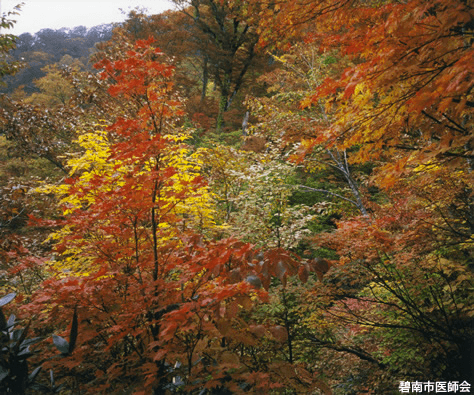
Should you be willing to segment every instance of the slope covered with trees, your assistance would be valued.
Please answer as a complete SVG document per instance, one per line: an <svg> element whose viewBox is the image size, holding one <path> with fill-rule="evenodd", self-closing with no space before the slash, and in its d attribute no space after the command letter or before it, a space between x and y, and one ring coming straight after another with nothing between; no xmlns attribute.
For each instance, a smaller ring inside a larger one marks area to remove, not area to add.
<svg viewBox="0 0 474 395"><path fill-rule="evenodd" d="M474 336L473 66L474 9L470 1L311 1L175 1L178 10L152 16L135 11L92 56L95 72L70 61L67 69L52 65L36 83L39 93L7 96L0 114L3 200L0 210L2 292L11 295L0 303L16 313L37 336L31 361L54 372L55 382L38 370L23 382L28 392L63 384L65 393L208 394L260 393L277 394L389 394L429 391L434 382L444 383L448 392L466 392L474 382ZM0 384L7 387L17 366L1 358ZM5 36L4 54L14 46L13 37ZM2 74L14 73L16 66L3 64ZM28 343L11 338L12 349ZM0 323L6 335L14 324Z"/></svg>
<svg viewBox="0 0 474 395"><path fill-rule="evenodd" d="M47 67L53 64L57 64L62 67L70 66L74 59L83 68L90 68L89 57L95 50L95 45L100 42L108 40L112 36L113 24L96 26L88 29L82 25L71 29L64 28L59 30L43 29L34 34L24 33L16 38L16 46L8 55L15 60L22 62L23 66L18 72L3 79L5 85L0 92L11 93L17 90L17 94L22 91L28 94L39 91L41 87L36 85L35 81L45 76L48 72Z"/></svg>

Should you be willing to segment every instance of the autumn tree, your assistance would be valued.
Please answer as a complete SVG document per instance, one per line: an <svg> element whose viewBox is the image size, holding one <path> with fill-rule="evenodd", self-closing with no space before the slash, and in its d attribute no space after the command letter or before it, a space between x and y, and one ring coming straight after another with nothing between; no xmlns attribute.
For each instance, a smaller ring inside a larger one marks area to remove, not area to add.
<svg viewBox="0 0 474 395"><path fill-rule="evenodd" d="M232 125L228 124L228 131L233 127L239 128L242 121L242 108L235 121L229 113L230 106L236 94L244 88L256 91L254 75L268 67L265 57L254 51L257 38L251 25L246 22L247 18L245 7L215 2L177 2L179 11L169 11L156 15L148 15L138 10L132 11L123 26L115 30L116 37L123 35L132 40L154 37L158 46L170 57L170 61L176 66L176 82L188 98L186 105L189 116L194 122L205 129L210 129L210 124L223 123L225 113L228 120L233 120ZM214 93L217 89L218 97ZM221 131L220 125L217 129Z"/></svg>
<svg viewBox="0 0 474 395"><path fill-rule="evenodd" d="M100 44L98 48L105 52L120 45L125 41L133 42L139 39L146 39L152 36L155 40L155 45L161 49L168 56L168 60L175 68L174 78L176 86L187 99L185 105L185 110L189 113L188 118L193 119L195 113L202 112L205 107L209 116L215 111L210 101L205 101L209 85L209 73L204 66L201 54L198 49L200 41L199 33L189 21L186 15L181 12L169 10L160 14L148 15L142 10L132 10L128 15L127 19L121 26L114 29L113 36L108 42ZM99 52L96 56L101 56Z"/></svg>
<svg viewBox="0 0 474 395"><path fill-rule="evenodd" d="M37 313L40 321L61 328L65 317L77 312L79 322L77 341L73 352L61 365L72 386L79 376L81 381L77 386L92 392L120 393L126 385L138 393L204 389L215 392L281 388L288 382L305 389L319 384L308 371L302 384L287 362L278 359L269 366L256 364L253 358L257 338L247 330L252 321L244 317L259 300L264 300L272 276L278 275L283 281L297 270L298 258L281 249L264 251L261 265L252 246L230 238L212 239L220 230L214 219L214 197L202 174L203 162L185 144L187 137L185 130L175 125L182 110L172 82L173 67L160 62L163 56L149 41L139 41L119 60L104 59L99 65L101 78L109 84L108 92L113 97L130 102L135 106L109 126L98 124L96 130L81 134L76 143L83 148L81 153L68 159L69 177L59 186L44 186L43 191L56 194L61 198L64 220L57 222L58 229L51 237L55 242L56 255L49 278L24 310Z"/></svg>
<svg viewBox="0 0 474 395"><path fill-rule="evenodd" d="M217 219L222 225L222 234L233 235L241 240L250 242L265 249L278 248L283 248L287 250L295 250L303 239L305 234L309 234L308 224L314 220L314 213L311 205L291 203L291 198L298 187L293 181L297 178L294 167L282 161L271 153L259 155L224 146L217 146L210 148L199 148L198 153L205 164L203 170L216 196Z"/></svg>
<svg viewBox="0 0 474 395"><path fill-rule="evenodd" d="M11 154L15 153L16 156L25 157L32 156L46 159L52 164L62 171L66 172L64 165L64 154L74 138L75 128L80 122L79 115L75 109L64 106L60 106L51 111L38 105L27 104L22 101L15 101L6 97L1 98L3 108L1 110L0 129L7 139L14 142L11 149Z"/></svg>
<svg viewBox="0 0 474 395"><path fill-rule="evenodd" d="M463 2L428 2L415 0L404 3L390 2L273 2L260 13L260 33L265 46L270 41L286 44L299 37L317 48L318 57L337 56L336 71L319 80L300 100L300 109L310 109L321 114L310 126L293 125L282 133L290 139L300 132L302 160L311 162L320 148L349 152L352 165L372 163L371 185L385 191L380 200L366 201L369 216L348 218L338 224L335 233L313 237L314 246L330 247L338 254L340 265L332 268L324 286L314 288L321 298L327 297L327 322L335 326L330 337L323 333L315 338L315 344L337 352L355 355L353 345L358 336L344 338L337 325L347 325L356 333L370 327L362 341L366 348L359 348L359 358L378 368L382 378L387 370L401 377L412 374L420 379L429 375L440 377L460 376L470 379L471 342L472 304L467 289L472 281L472 187L472 127L472 43L470 39L473 16L471 6ZM401 360L413 362L411 370L403 371L397 367ZM359 376L359 390L371 380L366 373ZM405 345L405 353L393 349L401 343ZM376 348L376 340L381 338L384 349ZM338 71L337 63L346 66Z"/></svg>
<svg viewBox="0 0 474 395"><path fill-rule="evenodd" d="M38 48L40 40L35 40L23 37L25 41L16 54L16 58L22 57L24 64L22 72L10 79L8 83L13 86L23 80L24 84L19 86L13 94L0 96L1 107L0 112L0 130L11 143L10 154L20 158L32 157L45 159L64 172L64 152L71 150L71 144L78 126L87 124L89 119L88 114L83 111L84 103L80 104L69 100L80 93L75 90L73 77L86 67L81 61L69 55L58 56L58 63L52 64L54 57L51 53L43 52L44 47Z"/></svg>
<svg viewBox="0 0 474 395"><path fill-rule="evenodd" d="M23 297L31 295L38 285L44 278L44 274L42 266L44 256L50 252L48 246L43 244L45 233L40 229L28 226L28 216L41 212L47 215L54 211L54 206L48 197L36 199L29 194L35 186L38 179L54 175L54 170L44 158L18 157L16 143L4 128L9 121L10 100L2 95L0 99L0 208L0 273L1 277L0 290L5 295L15 291L21 292ZM11 52L15 47L16 37L3 31L0 37L0 76L11 75L17 71L21 64L10 56ZM8 29L12 27L14 22L10 20L11 16L17 14L20 7L15 7L15 11L1 16L0 29ZM8 330L9 334L13 333L14 317ZM8 328L3 314L2 331ZM20 343L15 348L14 353L20 352ZM4 378L10 374L5 372L1 373ZM15 374L10 370L11 376ZM2 332L2 337L7 336Z"/></svg>
<svg viewBox="0 0 474 395"><path fill-rule="evenodd" d="M334 325L345 323L358 333L364 327L369 328L362 337L366 355L371 359L373 366L388 372L399 377L423 377L431 375L438 377L460 377L469 381L472 374L470 361L472 357L472 300L466 289L472 281L472 275L465 259L470 247L458 225L455 218L441 220L437 211L432 211L425 200L414 200L411 189L406 189L397 196L391 196L391 201L374 210L372 221L356 218L339 223L336 233L320 236L313 242L336 250L341 257L340 262L326 279L326 285L317 288L321 299L324 295L335 304L327 305L327 319ZM335 325L332 339L320 334L315 340L316 345L343 349L353 344L353 339L343 337ZM433 193L442 182L448 185L455 181L438 173L438 178L430 188ZM438 210L442 210L443 203L435 203ZM463 193L459 191L456 200L461 198Z"/></svg>
<svg viewBox="0 0 474 395"><path fill-rule="evenodd" d="M285 18L298 28L303 27L304 18L318 20L320 33L310 34L311 39L320 44L321 52L335 48L354 61L339 76L328 78L303 105L318 103L321 98L327 97L327 108L340 103L336 111L337 121L327 132L319 135L319 141L330 141L342 147L364 142L364 146L358 155L363 161L370 157L377 157L388 149L392 152L397 151L401 156L386 169L400 167L414 151L419 154L413 160L429 160L436 157L450 163L456 158L469 159L470 135L461 126L468 122L471 109L470 96L469 61L472 57L472 44L469 39L472 15L469 7L462 2L436 2L412 1L406 4L387 3L383 5L342 2L330 7L327 2L321 1L305 9L303 3L283 3L277 19L286 27ZM330 25L329 18L315 18L329 12L333 12ZM414 27L408 32L404 27L409 25ZM297 9L300 15L306 15L297 19ZM387 179L392 172L385 171Z"/></svg>
<svg viewBox="0 0 474 395"><path fill-rule="evenodd" d="M192 22L199 38L197 48L203 59L203 80L206 81L208 72L219 90L219 111L216 123L218 132L222 130L224 119L224 113L228 111L234 99L248 76L249 69L255 62L257 56L256 45L259 37L253 24L248 23L246 5L230 1L220 2L211 0L197 1L174 1Z"/></svg>
<svg viewBox="0 0 474 395"><path fill-rule="evenodd" d="M316 193L339 201L349 203L363 215L368 215L361 187L365 187L364 182L367 178L367 170L349 163L355 149L351 150L312 144L317 133L331 125L333 114L319 105L309 108L301 108L300 104L302 100L321 84L327 75L333 75L343 68L347 60L334 54L319 54L318 46L311 43L293 45L283 56L273 56L275 63L280 65L258 79L267 86L267 95L262 97L248 96L246 102L255 120L249 128L247 140L250 141L255 138L265 139L267 150L272 150L300 167L304 182L297 186L301 193ZM352 209L347 205L342 209L347 213ZM311 182L311 177L317 177L320 182Z"/></svg>

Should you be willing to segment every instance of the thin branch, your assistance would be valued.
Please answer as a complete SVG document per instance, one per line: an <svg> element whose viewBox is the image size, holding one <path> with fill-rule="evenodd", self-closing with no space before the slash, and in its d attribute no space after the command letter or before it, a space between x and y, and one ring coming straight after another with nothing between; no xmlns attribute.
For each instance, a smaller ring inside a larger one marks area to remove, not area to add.
<svg viewBox="0 0 474 395"><path fill-rule="evenodd" d="M387 365L379 361L373 357L368 353L364 351L344 346L340 346L328 341L324 341L314 337L310 339L314 343L321 346L326 347L339 352L344 352L349 353L355 355L361 359L372 363L377 365L381 369L386 369Z"/></svg>
<svg viewBox="0 0 474 395"><path fill-rule="evenodd" d="M309 190L310 191L323 193L329 195L334 196L347 201L351 203L357 207L358 208L359 208L358 204L355 201L345 197L339 194L329 191L323 189L319 189L310 187L303 185L296 185L296 187Z"/></svg>

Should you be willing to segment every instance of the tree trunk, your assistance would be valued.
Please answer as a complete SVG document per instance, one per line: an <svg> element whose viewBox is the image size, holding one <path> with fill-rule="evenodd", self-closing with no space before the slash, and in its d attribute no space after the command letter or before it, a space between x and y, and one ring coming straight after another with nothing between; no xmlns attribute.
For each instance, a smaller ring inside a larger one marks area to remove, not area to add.
<svg viewBox="0 0 474 395"><path fill-rule="evenodd" d="M209 59L207 55L204 55L203 64L202 84L201 103L201 105L204 101L206 97L208 83L209 79L209 75L208 64Z"/></svg>

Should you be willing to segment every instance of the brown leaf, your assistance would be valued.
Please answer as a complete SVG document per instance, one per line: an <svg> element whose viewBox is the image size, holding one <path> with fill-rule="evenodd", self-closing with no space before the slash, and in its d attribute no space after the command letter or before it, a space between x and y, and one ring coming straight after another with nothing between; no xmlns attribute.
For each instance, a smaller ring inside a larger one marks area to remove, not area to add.
<svg viewBox="0 0 474 395"><path fill-rule="evenodd" d="M277 277L282 281L287 271L287 264L282 261L278 261L276 265L275 264L274 272Z"/></svg>
<svg viewBox="0 0 474 395"><path fill-rule="evenodd" d="M303 283L306 283L308 281L309 275L309 269L308 264L304 263L306 264L301 265L298 271L298 275L300 279Z"/></svg>
<svg viewBox="0 0 474 395"><path fill-rule="evenodd" d="M282 343L288 340L288 333L286 329L283 326L277 325L270 328L268 329L275 340Z"/></svg>

